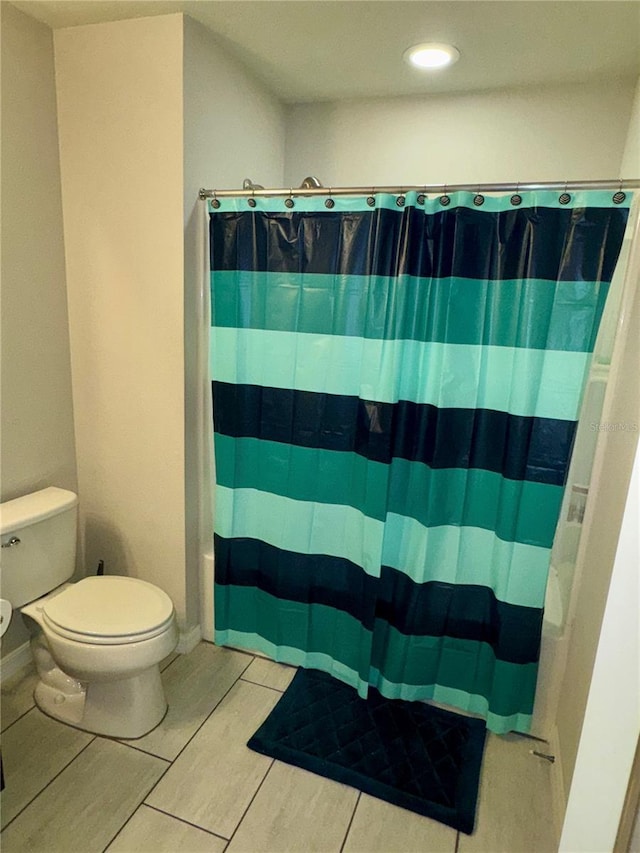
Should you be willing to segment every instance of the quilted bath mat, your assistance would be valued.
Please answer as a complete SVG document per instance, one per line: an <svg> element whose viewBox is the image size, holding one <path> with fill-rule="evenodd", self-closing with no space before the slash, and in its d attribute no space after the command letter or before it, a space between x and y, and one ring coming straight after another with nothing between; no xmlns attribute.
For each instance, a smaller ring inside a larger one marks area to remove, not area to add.
<svg viewBox="0 0 640 853"><path fill-rule="evenodd" d="M372 687L366 700L358 696L356 690L320 671L300 669L273 711L247 744L251 749L351 786L376 797L439 821L468 834L473 831L480 773L486 730L484 721L468 718L421 703L387 699Z"/></svg>

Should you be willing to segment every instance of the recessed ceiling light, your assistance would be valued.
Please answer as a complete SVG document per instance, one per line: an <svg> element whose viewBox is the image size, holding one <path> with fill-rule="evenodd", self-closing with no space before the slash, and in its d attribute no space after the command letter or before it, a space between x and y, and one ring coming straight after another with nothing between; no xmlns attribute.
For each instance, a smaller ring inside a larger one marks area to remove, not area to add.
<svg viewBox="0 0 640 853"><path fill-rule="evenodd" d="M451 45L442 43L422 43L409 48L404 52L403 56L406 61L418 68L427 70L443 68L456 62L460 58L460 53L456 48Z"/></svg>

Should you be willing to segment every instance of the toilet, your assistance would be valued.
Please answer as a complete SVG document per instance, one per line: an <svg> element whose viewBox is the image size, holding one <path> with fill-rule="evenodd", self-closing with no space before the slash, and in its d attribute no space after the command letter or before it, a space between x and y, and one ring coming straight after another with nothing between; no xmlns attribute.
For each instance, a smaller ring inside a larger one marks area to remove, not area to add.
<svg viewBox="0 0 640 853"><path fill-rule="evenodd" d="M31 644L39 678L34 695L37 706L51 717L90 732L116 738L132 739L141 737L160 723L167 709L158 664L177 647L178 634L173 603L163 590L141 579L113 575L91 576L70 584L75 567L78 497L72 492L51 486L0 505L0 529L1 537L0 582L3 596L15 611L19 607L33 634Z"/></svg>

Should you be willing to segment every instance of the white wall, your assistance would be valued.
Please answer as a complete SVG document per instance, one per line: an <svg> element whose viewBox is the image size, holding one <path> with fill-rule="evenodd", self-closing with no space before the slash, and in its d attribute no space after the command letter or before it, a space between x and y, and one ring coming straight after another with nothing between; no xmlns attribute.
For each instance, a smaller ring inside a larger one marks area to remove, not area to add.
<svg viewBox="0 0 640 853"><path fill-rule="evenodd" d="M51 485L77 490L65 275L52 30L15 9L10 3L1 3L2 102L2 276L1 383L2 396L1 497L3 501ZM3 638L2 649L5 655L27 639L20 615L14 615L9 631Z"/></svg>
<svg viewBox="0 0 640 853"><path fill-rule="evenodd" d="M129 574L158 584L172 597L183 629L191 623L186 604L185 557L183 273L183 168L182 15L172 15L62 29L54 32L73 385L83 560L88 571L94 571L99 559L105 559L107 573Z"/></svg>
<svg viewBox="0 0 640 853"><path fill-rule="evenodd" d="M285 185L297 186L307 174L315 174L325 186L520 181L524 182L609 178L617 175L625 142L635 81L624 81L617 84L585 84L471 94L397 98L296 105L288 109Z"/></svg>
<svg viewBox="0 0 640 853"><path fill-rule="evenodd" d="M198 606L198 573L201 568L199 555L212 550L212 469L211 450L208 438L211 431L210 385L208 381L208 259L205 240L206 212L204 203L198 201L199 188L241 188L244 177L249 177L266 185L281 185L283 178L284 156L284 111L279 102L249 75L245 68L225 53L210 31L186 16L184 22L184 201L185 235L184 275L185 287L185 375L187 573L188 597L193 608ZM210 575L203 579L204 631L211 638L211 599L213 579Z"/></svg>

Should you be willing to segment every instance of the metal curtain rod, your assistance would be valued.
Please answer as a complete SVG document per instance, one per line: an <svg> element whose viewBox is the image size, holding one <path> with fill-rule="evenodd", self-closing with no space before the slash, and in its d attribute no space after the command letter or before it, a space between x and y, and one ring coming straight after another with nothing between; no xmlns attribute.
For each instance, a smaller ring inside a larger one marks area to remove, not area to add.
<svg viewBox="0 0 640 853"><path fill-rule="evenodd" d="M219 190L199 189L199 199L234 197L271 196L275 197L343 195L360 195L380 193L403 194L412 191L427 193L448 193L460 191L483 192L511 192L542 190L579 191L577 190L640 189L640 179L612 179L608 180L525 183L494 183L448 184L386 186L342 187L249 188L230 190Z"/></svg>

